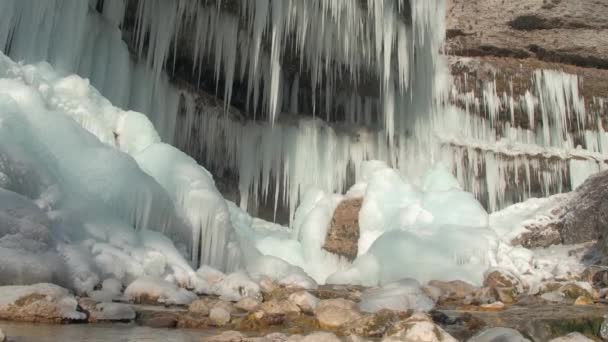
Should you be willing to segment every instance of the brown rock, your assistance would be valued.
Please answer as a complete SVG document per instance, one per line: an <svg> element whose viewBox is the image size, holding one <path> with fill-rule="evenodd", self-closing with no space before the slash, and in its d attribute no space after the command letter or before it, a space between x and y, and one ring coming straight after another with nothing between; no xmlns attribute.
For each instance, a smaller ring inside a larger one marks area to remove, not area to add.
<svg viewBox="0 0 608 342"><path fill-rule="evenodd" d="M234 305L234 307L248 312L254 311L259 307L260 303L259 301L253 298L249 297L245 297L239 301Z"/></svg>
<svg viewBox="0 0 608 342"><path fill-rule="evenodd" d="M188 311L193 313L202 315L204 316L209 315L210 310L210 306L208 301L202 299L198 299L191 303L188 308Z"/></svg>
<svg viewBox="0 0 608 342"><path fill-rule="evenodd" d="M341 202L336 209L330 223L323 248L329 252L345 257L352 262L358 255L359 225L358 216L362 205L363 199L348 199Z"/></svg>
<svg viewBox="0 0 608 342"><path fill-rule="evenodd" d="M499 288L512 288L515 294L521 294L524 290L524 286L522 282L515 276L511 273L505 270L492 270L487 272L485 276L483 285L492 289Z"/></svg>
<svg viewBox="0 0 608 342"><path fill-rule="evenodd" d="M361 314L355 309L356 305L354 302L343 299L332 299L328 300L322 300L318 305L315 311L315 315L321 327L325 329L338 329L361 318Z"/></svg>
<svg viewBox="0 0 608 342"><path fill-rule="evenodd" d="M592 295L586 290L574 283L569 283L567 284L562 286L558 291L564 295L567 298L574 300L578 299L580 297L585 297L592 298Z"/></svg>
<svg viewBox="0 0 608 342"><path fill-rule="evenodd" d="M454 300L463 299L469 296L472 296L478 288L468 283L459 280L447 282L443 281L434 280L429 282L429 285L440 289L442 293L442 300Z"/></svg>
<svg viewBox="0 0 608 342"><path fill-rule="evenodd" d="M259 306L259 310L260 310L270 315L281 315L296 314L300 314L301 310L295 303L289 300L269 300L271 301L264 302Z"/></svg>
<svg viewBox="0 0 608 342"><path fill-rule="evenodd" d="M594 302L592 298L585 296L580 296L575 300L574 305L590 305L594 304Z"/></svg>
<svg viewBox="0 0 608 342"><path fill-rule="evenodd" d="M360 319L350 323L344 331L344 335L353 335L365 337L374 337L378 338L383 336L388 330L398 322L408 318L412 313L400 313L389 310L381 310L373 314L369 314L364 316Z"/></svg>

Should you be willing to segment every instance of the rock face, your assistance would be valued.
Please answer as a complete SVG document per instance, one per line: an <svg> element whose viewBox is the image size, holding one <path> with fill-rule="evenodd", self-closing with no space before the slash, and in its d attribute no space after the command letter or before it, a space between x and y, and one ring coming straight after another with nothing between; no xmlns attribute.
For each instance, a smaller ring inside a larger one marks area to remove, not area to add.
<svg viewBox="0 0 608 342"><path fill-rule="evenodd" d="M530 0L514 1L492 0L448 0L447 26L448 46L452 53L468 56L494 56L524 58L534 57L540 60L604 69L608 69L608 2L592 0L567 1L561 0Z"/></svg>
<svg viewBox="0 0 608 342"><path fill-rule="evenodd" d="M608 251L608 246L606 246L605 237L608 232L608 190L608 172L604 171L589 178L577 189L572 199L567 205L567 209L560 232L564 243L570 244L586 242L591 240L602 239L600 245L605 253Z"/></svg>
<svg viewBox="0 0 608 342"><path fill-rule="evenodd" d="M338 206L335 211L329 227L323 248L328 251L335 254L346 257L350 261L354 260L357 256L358 252L359 228L359 212L362 205L363 199L348 199L341 202Z"/></svg>

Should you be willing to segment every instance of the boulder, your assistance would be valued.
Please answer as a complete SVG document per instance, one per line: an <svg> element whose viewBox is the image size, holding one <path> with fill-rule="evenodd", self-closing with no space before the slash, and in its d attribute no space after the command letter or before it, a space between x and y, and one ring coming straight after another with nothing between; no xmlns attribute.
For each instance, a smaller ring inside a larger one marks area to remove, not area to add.
<svg viewBox="0 0 608 342"><path fill-rule="evenodd" d="M499 327L497 328L491 328L487 329L472 337L468 342L493 342L497 341L506 342L532 342L528 339L524 338L522 334L516 330L509 328L505 328Z"/></svg>
<svg viewBox="0 0 608 342"><path fill-rule="evenodd" d="M210 311L210 307L208 301L201 299L199 299L194 301L189 305L188 310L189 312L199 314L205 316L209 315Z"/></svg>
<svg viewBox="0 0 608 342"><path fill-rule="evenodd" d="M323 247L328 252L342 256L352 261L358 256L359 224L359 212L361 208L363 200L361 197L356 199L346 199L339 204L335 210L329 226Z"/></svg>
<svg viewBox="0 0 608 342"><path fill-rule="evenodd" d="M567 210L563 219L563 223L560 233L565 244L575 244L600 239L600 246L604 253L608 252L608 247L605 239L601 238L607 236L608 230L608 201L608 171L604 171L588 178L582 185L577 188L573 197L567 204Z"/></svg>
<svg viewBox="0 0 608 342"><path fill-rule="evenodd" d="M593 340L588 338L585 336L577 332L574 332L562 337L556 338L549 341L550 342L593 342Z"/></svg>
<svg viewBox="0 0 608 342"><path fill-rule="evenodd" d="M427 315L422 313L418 313L405 320L396 324L392 327L392 331L387 332L387 336L381 341L386 342L405 342L409 341L426 342L456 342L457 340L450 335L432 321L432 319Z"/></svg>
<svg viewBox="0 0 608 342"><path fill-rule="evenodd" d="M209 312L209 318L212 324L219 327L227 325L231 319L231 314L232 308L230 303L222 301L218 301Z"/></svg>
<svg viewBox="0 0 608 342"><path fill-rule="evenodd" d="M338 329L361 318L361 314L356 309L356 305L354 302L343 299L331 299L320 301L315 311L315 315L321 327L327 329Z"/></svg>
<svg viewBox="0 0 608 342"><path fill-rule="evenodd" d="M293 293L289 296L289 300L295 304L300 308L302 312L307 313L313 313L320 301L318 298L306 291L301 291Z"/></svg>
<svg viewBox="0 0 608 342"><path fill-rule="evenodd" d="M53 284L38 284L26 286L4 286L0 287L0 320L8 320L32 322L60 323L70 321L83 321L87 319L87 314L78 310L78 301L70 294L68 290Z"/></svg>
<svg viewBox="0 0 608 342"><path fill-rule="evenodd" d="M468 283L459 280L446 282L447 281L443 281L434 280L430 281L428 285L435 287L441 290L441 300L456 300L463 299L467 297L472 296L478 288Z"/></svg>
<svg viewBox="0 0 608 342"><path fill-rule="evenodd" d="M235 308L240 309L244 311L251 312L256 310L260 304L260 301L254 298L250 297L245 297L237 302L234 306Z"/></svg>

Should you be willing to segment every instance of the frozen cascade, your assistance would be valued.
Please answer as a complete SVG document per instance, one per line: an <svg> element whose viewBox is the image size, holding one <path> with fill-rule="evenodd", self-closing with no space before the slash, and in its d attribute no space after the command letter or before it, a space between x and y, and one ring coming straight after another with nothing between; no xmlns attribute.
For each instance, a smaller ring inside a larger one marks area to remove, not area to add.
<svg viewBox="0 0 608 342"><path fill-rule="evenodd" d="M86 78L115 105L146 113L164 141L183 149L214 170L232 170L238 173L242 208L250 201L269 200L289 206L292 220L299 200L307 188L316 187L328 193L343 192L350 184L360 180L359 168L366 159L382 160L410 179L417 179L438 159L451 169L465 189L474 193L492 211L533 196L543 196L573 188L591 173L605 168L608 139L598 117L608 109L604 99L583 99L579 91L579 78L559 71L537 71L532 82L533 86L523 97L497 93L496 83L486 82L480 94L449 79L445 57L440 53L445 33L443 19L444 1L408 1L413 18L410 26L400 20L406 1L373 1L364 9L351 0L325 1L246 0L238 3L236 12L218 10L216 1L138 1L133 33L121 25L127 6L124 0L104 1L101 16L93 8L95 3L71 0L37 1L6 0L0 6L0 46L11 58L28 62L47 61L63 73L76 73ZM155 177L185 217L185 221L201 234L189 248L211 244L208 237L220 234L217 241L228 241L225 205L215 201L218 217L209 216L214 210L195 210L207 196L216 197L206 174L188 178L201 194L174 192L175 175L166 176L166 170L147 170L139 155L133 155L147 172ZM200 105L197 96L172 86L165 70L172 70L171 56L186 48L177 37L186 32L194 34L193 71L199 80L207 76L202 65L212 63L217 88L223 80L224 106ZM310 74L313 89L333 95L311 100L317 118L294 119L282 111L298 112L303 106L299 76L290 85L282 67L283 46L289 46L299 58L299 75ZM247 106L272 120L245 122L230 115L233 84L238 81L247 83ZM380 97L367 96L337 87L345 79L357 86L370 74L380 80ZM347 113L343 123L327 123L319 118L333 118L327 108ZM221 263L225 257L206 251L192 258ZM133 60L122 36L131 36L141 62ZM515 123L515 112L522 110L529 119L529 127L523 128ZM106 130L104 138L106 142L112 142L112 134ZM594 102L593 111L586 109L589 102ZM185 117L180 117L180 108L185 108ZM188 168L197 169L188 159Z"/></svg>

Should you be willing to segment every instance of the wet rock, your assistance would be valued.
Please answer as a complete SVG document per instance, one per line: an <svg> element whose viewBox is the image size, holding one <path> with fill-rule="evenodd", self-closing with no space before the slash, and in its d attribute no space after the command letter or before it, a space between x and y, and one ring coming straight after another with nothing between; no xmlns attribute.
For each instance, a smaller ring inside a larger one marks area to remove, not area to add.
<svg viewBox="0 0 608 342"><path fill-rule="evenodd" d="M149 327L154 328L174 328L178 325L178 321L179 317L177 313L173 312L147 312L145 313L140 313L137 317L136 322L140 325ZM187 327L191 327L185 324L181 326L185 328ZM209 325L206 323L205 327Z"/></svg>
<svg viewBox="0 0 608 342"><path fill-rule="evenodd" d="M579 285L575 283L570 283L563 285L558 291L564 295L567 298L574 300L578 299L579 297L583 297L592 298L592 297L591 293Z"/></svg>
<svg viewBox="0 0 608 342"><path fill-rule="evenodd" d="M316 290L311 292L316 296L321 299L330 299L343 298L352 301L357 302L360 300L362 293L367 289L363 286L343 285L320 285Z"/></svg>
<svg viewBox="0 0 608 342"><path fill-rule="evenodd" d="M188 306L188 311L193 313L202 315L204 316L209 315L210 311L210 304L207 300L199 299L194 301Z"/></svg>
<svg viewBox="0 0 608 342"><path fill-rule="evenodd" d="M433 322L428 315L420 313L418 313L413 315L409 318L394 325L391 329L392 331L387 332L387 336L381 341L385 342L411 341L428 342L454 342L458 341L455 339L440 327L433 323Z"/></svg>
<svg viewBox="0 0 608 342"><path fill-rule="evenodd" d="M274 299L263 303L259 306L259 310L271 315L277 315L300 314L301 310L295 303L289 300L276 300Z"/></svg>
<svg viewBox="0 0 608 342"><path fill-rule="evenodd" d="M378 338L384 336L387 331L398 322L406 319L412 315L410 313L396 312L389 310L382 310L373 314L369 314L364 316L358 320L350 323L344 330L344 334L349 335L353 335L365 337L371 337Z"/></svg>
<svg viewBox="0 0 608 342"><path fill-rule="evenodd" d="M97 321L120 321L122 322L134 320L136 316L135 312L130 305L119 303L99 303L96 307L96 311L95 315Z"/></svg>
<svg viewBox="0 0 608 342"><path fill-rule="evenodd" d="M239 330L247 330L256 331L265 330L272 327L284 324L286 319L285 315L281 314L268 314L263 311L255 311L257 312L251 313L238 323Z"/></svg>
<svg viewBox="0 0 608 342"><path fill-rule="evenodd" d="M289 300L295 304L300 308L302 312L307 313L313 313L317 306L320 300L318 298L306 291L301 291L293 293L289 296Z"/></svg>
<svg viewBox="0 0 608 342"><path fill-rule="evenodd" d="M550 342L592 342L594 341L581 334L577 332L574 332L562 337L556 338L549 341Z"/></svg>
<svg viewBox="0 0 608 342"><path fill-rule="evenodd" d="M244 311L250 312L254 311L259 307L260 303L257 299L249 297L245 297L239 301L234 305L235 308L240 309Z"/></svg>
<svg viewBox="0 0 608 342"><path fill-rule="evenodd" d="M328 230L323 248L329 252L346 258L352 262L358 255L359 225L358 216L362 205L363 199L359 198L357 199L346 199L339 204L335 210Z"/></svg>
<svg viewBox="0 0 608 342"><path fill-rule="evenodd" d="M590 305L594 304L594 302L592 298L585 296L580 296L575 300L574 305Z"/></svg>
<svg viewBox="0 0 608 342"><path fill-rule="evenodd" d="M468 342L493 342L497 341L504 342L532 342L528 339L524 338L522 334L516 330L508 328L497 327L499 328L492 328L485 330L471 338Z"/></svg>
<svg viewBox="0 0 608 342"><path fill-rule="evenodd" d="M361 318L361 314L356 309L356 305L354 302L343 299L330 299L320 301L315 311L315 315L321 327L327 329L337 329L355 321Z"/></svg>

